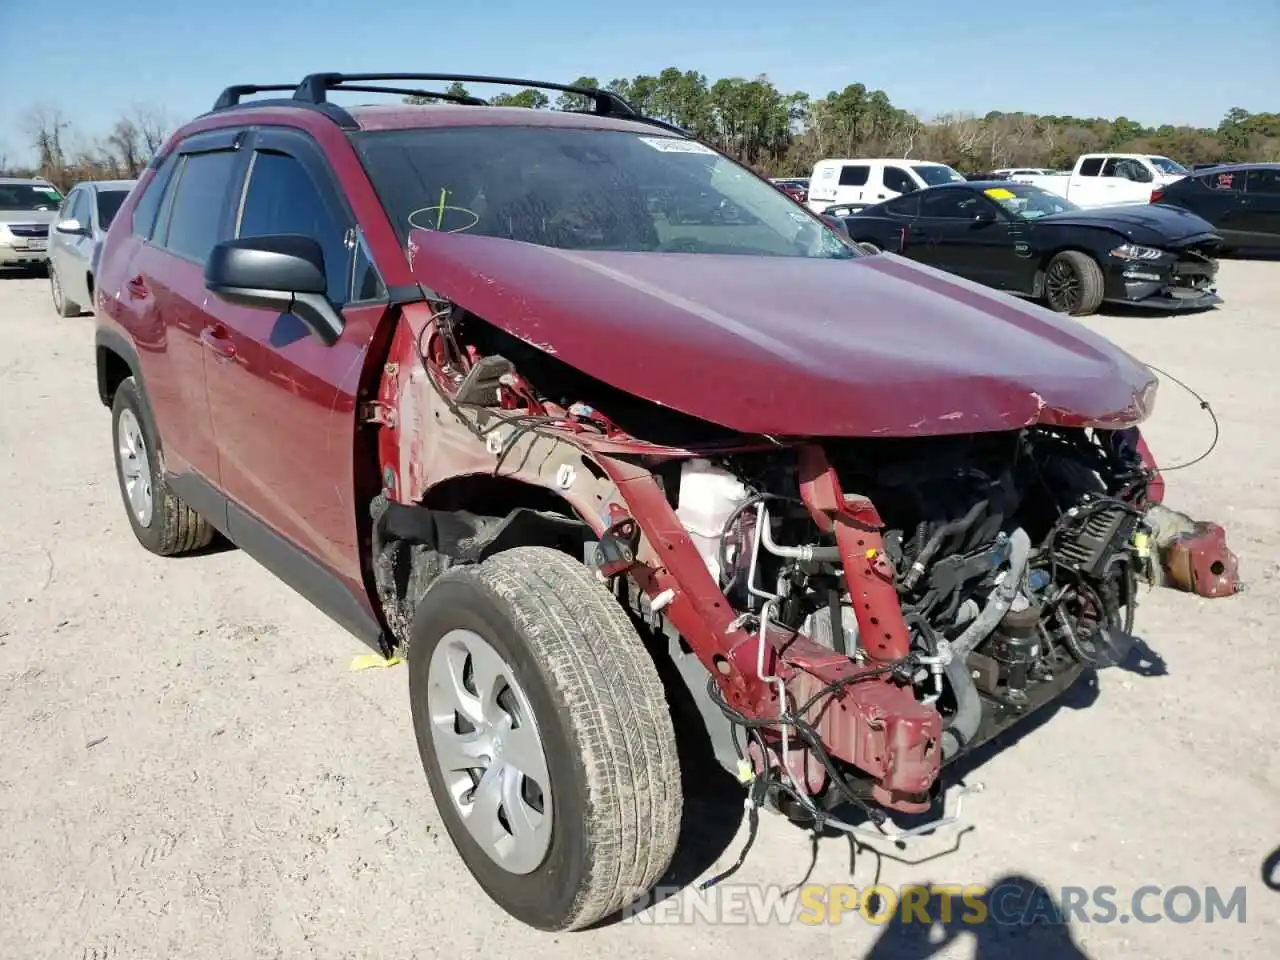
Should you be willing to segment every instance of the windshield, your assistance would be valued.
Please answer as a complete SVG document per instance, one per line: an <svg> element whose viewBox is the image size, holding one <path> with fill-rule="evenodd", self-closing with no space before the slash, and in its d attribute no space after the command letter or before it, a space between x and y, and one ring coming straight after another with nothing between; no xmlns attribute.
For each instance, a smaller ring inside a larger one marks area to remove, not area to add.
<svg viewBox="0 0 1280 960"><path fill-rule="evenodd" d="M1080 210L1077 205L1058 195L1031 185L1012 182L984 190L984 194L996 203L1010 215L1019 220L1035 220L1049 215Z"/></svg>
<svg viewBox="0 0 1280 960"><path fill-rule="evenodd" d="M930 164L928 165L913 165L912 169L930 186L935 186L951 182L961 182L966 179L956 171L948 166L940 164Z"/></svg>
<svg viewBox="0 0 1280 960"><path fill-rule="evenodd" d="M128 195L128 190L99 190L97 198L99 222L103 231L108 229L121 206Z"/></svg>
<svg viewBox="0 0 1280 960"><path fill-rule="evenodd" d="M1166 157L1154 156L1147 158L1152 165L1163 174L1184 175L1190 172L1180 164Z"/></svg>
<svg viewBox="0 0 1280 960"><path fill-rule="evenodd" d="M63 197L53 186L43 184L0 183L0 210L11 211L43 211L56 209L62 201Z"/></svg>
<svg viewBox="0 0 1280 960"><path fill-rule="evenodd" d="M375 188L404 243L413 228L475 234L571 250L732 254L850 260L861 255L827 224L803 210L777 188L700 143L661 134L646 135L622 131L502 125L359 133L352 138Z"/></svg>

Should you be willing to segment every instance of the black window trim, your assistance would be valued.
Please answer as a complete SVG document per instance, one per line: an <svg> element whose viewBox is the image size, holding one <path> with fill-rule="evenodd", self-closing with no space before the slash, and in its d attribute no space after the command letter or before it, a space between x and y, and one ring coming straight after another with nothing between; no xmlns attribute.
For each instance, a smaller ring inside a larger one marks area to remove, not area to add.
<svg viewBox="0 0 1280 960"><path fill-rule="evenodd" d="M181 163L181 159L175 151L156 163L154 174L140 194L130 213L130 223L132 235L140 242L149 245L158 246L153 240L168 198L175 173ZM154 212L145 232L140 232L137 221L138 209L147 198L148 192L159 189L159 198Z"/></svg>

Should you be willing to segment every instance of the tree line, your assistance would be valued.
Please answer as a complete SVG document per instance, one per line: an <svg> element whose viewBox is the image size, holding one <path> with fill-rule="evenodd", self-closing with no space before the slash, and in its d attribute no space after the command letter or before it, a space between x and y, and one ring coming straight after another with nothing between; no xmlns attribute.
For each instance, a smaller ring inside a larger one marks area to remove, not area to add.
<svg viewBox="0 0 1280 960"><path fill-rule="evenodd" d="M981 116L955 112L926 118L893 105L887 93L856 82L822 97L780 90L767 76L710 80L700 72L670 67L657 74L613 79L602 86L596 78L583 76L569 84L613 91L645 114L681 127L758 171L773 176L804 176L823 157L879 156L941 161L967 173L1011 166L1069 167L1079 154L1100 151L1164 154L1186 164L1237 161L1280 161L1280 113L1252 113L1240 108L1230 109L1216 127L1146 126L1122 116L1110 119L993 111ZM42 175L65 189L78 180L136 177L176 125L169 113L158 107L134 107L104 134L91 137L73 129L59 109L42 105L30 109L23 128L37 165L31 170L12 165L0 149L0 173ZM582 96L527 89L488 97L490 103L538 109L588 109L589 103ZM457 96L474 96L462 84L454 84L444 92Z"/></svg>

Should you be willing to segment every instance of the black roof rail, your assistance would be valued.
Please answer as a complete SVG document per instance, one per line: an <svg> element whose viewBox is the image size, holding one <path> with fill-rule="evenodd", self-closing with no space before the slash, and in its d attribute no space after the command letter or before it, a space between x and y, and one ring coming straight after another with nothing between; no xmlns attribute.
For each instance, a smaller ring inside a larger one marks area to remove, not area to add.
<svg viewBox="0 0 1280 960"><path fill-rule="evenodd" d="M230 86L224 89L215 102L212 110L217 111L239 105L243 96L264 92L292 91L296 89L296 84L283 84L261 85L244 84Z"/></svg>
<svg viewBox="0 0 1280 960"><path fill-rule="evenodd" d="M294 99L307 103L320 104L327 102L327 92L334 90L353 89L349 84L364 84L382 81L414 81L480 83L555 91L579 95L591 100L595 106L594 114L637 120L640 115L630 104L616 94L602 89L530 80L479 75L422 73L374 74L317 73L306 76L296 88Z"/></svg>

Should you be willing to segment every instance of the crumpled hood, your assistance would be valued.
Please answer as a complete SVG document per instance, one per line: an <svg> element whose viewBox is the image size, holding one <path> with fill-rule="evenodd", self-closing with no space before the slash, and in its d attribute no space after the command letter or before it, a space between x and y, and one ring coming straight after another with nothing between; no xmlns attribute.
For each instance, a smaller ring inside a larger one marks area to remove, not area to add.
<svg viewBox="0 0 1280 960"><path fill-rule="evenodd" d="M1003 430L1036 423L1119 426L1138 422L1148 414L1157 382L1148 368L1072 319L889 253L846 261L703 254L575 252L492 238L416 230L410 235L410 264L422 285L594 378L645 399L742 433L799 436L906 436Z"/></svg>
<svg viewBox="0 0 1280 960"><path fill-rule="evenodd" d="M1044 224L1110 228L1138 243L1161 245L1175 244L1193 238L1215 233L1215 228L1210 222L1186 209L1166 205L1136 203L1093 208L1050 215L1032 222Z"/></svg>

